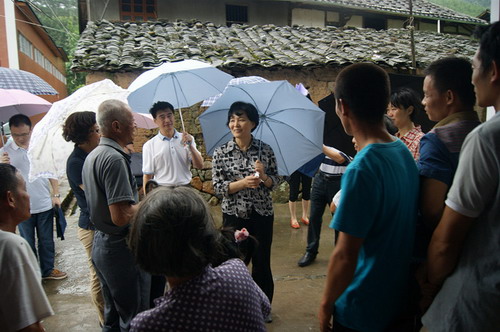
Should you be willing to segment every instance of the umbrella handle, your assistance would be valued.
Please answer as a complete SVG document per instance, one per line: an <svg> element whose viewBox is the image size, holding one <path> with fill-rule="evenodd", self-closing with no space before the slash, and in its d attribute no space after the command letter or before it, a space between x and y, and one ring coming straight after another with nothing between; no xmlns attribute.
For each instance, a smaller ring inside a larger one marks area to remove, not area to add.
<svg viewBox="0 0 500 332"><path fill-rule="evenodd" d="M181 122L183 134L185 131L185 126L182 114L182 110L183 109L179 108L179 114Z"/></svg>

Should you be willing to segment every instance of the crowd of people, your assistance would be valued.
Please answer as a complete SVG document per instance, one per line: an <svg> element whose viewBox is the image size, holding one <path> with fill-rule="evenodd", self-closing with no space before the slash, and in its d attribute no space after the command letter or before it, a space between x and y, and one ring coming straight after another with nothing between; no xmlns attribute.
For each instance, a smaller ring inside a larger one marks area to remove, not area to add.
<svg viewBox="0 0 500 332"><path fill-rule="evenodd" d="M335 246L331 254L318 316L320 331L496 331L500 328L500 260L500 159L500 22L478 29L479 47L472 61L453 57L436 60L425 69L423 86L424 98L420 101L415 91L403 88L391 92L388 73L373 63L357 63L344 68L335 79L335 111L358 152L354 158L333 147L323 146L324 156L309 193L310 183L298 173L290 179L291 227L298 228L295 206L301 181L306 212L300 220L308 227L307 248L297 265L304 268L312 264L318 254L322 217L326 206L330 206L333 216L330 226L335 230ZM143 146L143 188L146 197L139 203L138 188L126 147L133 140L135 127L131 108L119 100L107 100L94 112L75 112L64 121L63 138L76 144L67 162L67 177L79 205L78 237L87 252L92 299L102 331L263 331L272 320L271 307L275 290L271 266L274 214L271 191L282 182L272 148L252 135L259 124L259 113L253 104L237 101L230 106L226 124L233 138L215 149L212 162L212 179L215 193L221 198L222 227L217 229L206 202L190 187L191 167L203 168L203 159L191 134L175 130L174 108L167 101L154 104L150 111L160 132ZM27 155L32 125L25 115L15 115L9 120L13 141L0 151L0 298L0 331L44 331L41 320L54 314L40 281L66 278L66 273L54 268L53 207L61 204L57 180L38 179L29 183L29 163ZM425 135L414 118L423 109L436 125ZM494 117L481 124L473 106L494 107Z"/></svg>

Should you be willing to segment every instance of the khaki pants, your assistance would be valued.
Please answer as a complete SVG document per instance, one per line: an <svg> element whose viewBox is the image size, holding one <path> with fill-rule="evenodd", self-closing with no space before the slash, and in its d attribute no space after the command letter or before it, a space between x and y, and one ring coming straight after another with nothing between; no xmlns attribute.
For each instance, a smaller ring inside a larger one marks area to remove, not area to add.
<svg viewBox="0 0 500 332"><path fill-rule="evenodd" d="M92 249L94 234L94 230L88 230L78 227L78 238L84 247L87 255L89 268L90 272L90 284L91 296L93 303L97 310L98 314L98 318L101 325L103 325L104 321L104 300L102 295L100 282L97 276L91 259L92 255Z"/></svg>

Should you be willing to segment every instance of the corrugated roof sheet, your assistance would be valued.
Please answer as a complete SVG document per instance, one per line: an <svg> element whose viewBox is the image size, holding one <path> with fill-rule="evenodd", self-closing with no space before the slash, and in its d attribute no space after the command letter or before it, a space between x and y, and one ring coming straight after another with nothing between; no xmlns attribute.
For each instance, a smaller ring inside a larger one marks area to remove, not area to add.
<svg viewBox="0 0 500 332"><path fill-rule="evenodd" d="M164 62L186 59L195 59L211 63L219 68L245 68L258 66L270 68L316 66L341 66L356 62L369 61L398 70L408 70L411 66L410 33L409 29L393 29L376 31L372 29L350 28L279 27L272 25L257 26L235 25L230 27L192 21L169 22L165 21L145 22L120 22L114 23L103 20L99 22L90 22L82 34L75 51L72 69L76 71L107 71L111 72L128 71L153 68ZM477 47L477 42L467 37L429 32L415 31L415 36L417 67L422 68L431 62L442 57L452 55L472 58Z"/></svg>

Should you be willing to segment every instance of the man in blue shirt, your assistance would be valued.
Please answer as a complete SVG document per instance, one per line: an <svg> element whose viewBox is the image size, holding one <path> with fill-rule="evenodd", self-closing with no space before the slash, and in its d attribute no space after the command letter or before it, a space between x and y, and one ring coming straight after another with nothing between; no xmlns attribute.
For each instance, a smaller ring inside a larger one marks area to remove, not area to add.
<svg viewBox="0 0 500 332"><path fill-rule="evenodd" d="M329 263L327 279L319 314L321 331L345 328L356 331L385 331L395 319L403 303L408 281L410 260L413 247L419 186L418 170L411 154L404 144L389 134L384 125L383 119L389 99L390 84L387 73L374 64L361 63L349 66L340 72L335 82L336 110L347 134L354 136L360 149L355 159L351 162L342 178L342 197L333 219L331 226L340 232L339 237Z"/></svg>

